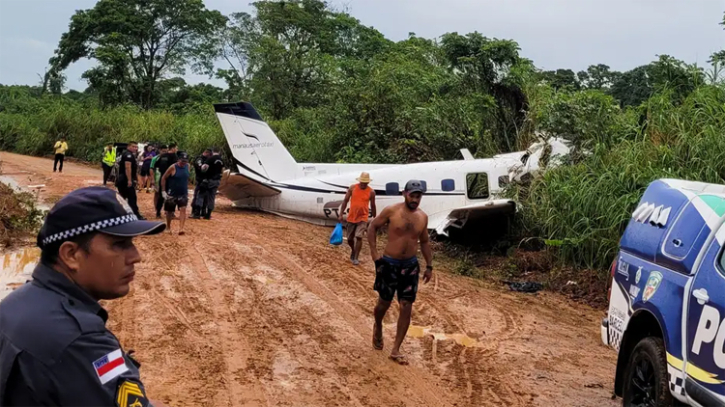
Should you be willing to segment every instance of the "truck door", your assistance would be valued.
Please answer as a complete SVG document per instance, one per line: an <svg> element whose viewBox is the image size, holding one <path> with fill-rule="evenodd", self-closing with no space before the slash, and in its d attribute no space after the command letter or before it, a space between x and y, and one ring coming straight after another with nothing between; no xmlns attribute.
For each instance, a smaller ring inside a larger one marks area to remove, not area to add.
<svg viewBox="0 0 725 407"><path fill-rule="evenodd" d="M717 233L718 238L714 239L706 253L689 290L686 324L687 352L685 390L689 398L704 406L725 406L725 257L723 253L722 242L725 235L725 224Z"/></svg>

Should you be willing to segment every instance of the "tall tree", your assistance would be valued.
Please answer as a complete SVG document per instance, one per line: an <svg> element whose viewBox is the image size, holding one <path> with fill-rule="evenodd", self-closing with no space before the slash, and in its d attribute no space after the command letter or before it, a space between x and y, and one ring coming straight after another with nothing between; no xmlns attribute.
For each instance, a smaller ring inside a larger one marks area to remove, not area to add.
<svg viewBox="0 0 725 407"><path fill-rule="evenodd" d="M707 75L710 83L719 83L720 81L725 79L725 48L712 54L707 62L712 65L712 69ZM725 14L724 12L722 22L718 23L725 28Z"/></svg>
<svg viewBox="0 0 725 407"><path fill-rule="evenodd" d="M486 38L478 32L470 33L464 36L454 32L442 35L441 46L448 61L450 69L460 77L462 85L456 88L465 92L475 92L482 96L491 96L495 99L496 111L492 118L497 122L494 131L498 139L497 141L502 151L512 151L516 145L516 135L524 120L527 101L520 84L510 73L518 68L529 65L527 61L519 57L519 46L515 41ZM484 132L492 127L488 122L490 106L486 103L481 103L481 131Z"/></svg>
<svg viewBox="0 0 725 407"><path fill-rule="evenodd" d="M558 69L555 71L546 71L542 73L543 80L556 89L562 89L577 90L580 88L579 77L580 75L575 74L571 69Z"/></svg>
<svg viewBox="0 0 725 407"><path fill-rule="evenodd" d="M622 73L616 71L612 71L608 65L602 64L595 65L592 65L587 68L585 78L580 77L580 82L583 87L590 89L609 89Z"/></svg>
<svg viewBox="0 0 725 407"><path fill-rule="evenodd" d="M221 37L221 57L229 63L229 69L219 70L217 76L226 80L230 88L242 94L253 89L255 101L275 119L284 118L293 110L300 107L314 107L325 101L332 76L342 60L348 58L369 58L385 49L390 43L377 30L361 25L359 21L346 14L333 11L326 2L317 0L265 1L254 2L255 14L233 13Z"/></svg>
<svg viewBox="0 0 725 407"><path fill-rule="evenodd" d="M189 66L197 73L211 73L213 62L208 47L210 37L225 24L225 18L217 11L208 11L201 0L101 0L91 9L77 11L72 17L68 32L63 34L54 55L50 60L52 68L48 75L53 76L64 70L72 63L82 58L95 59L100 65L86 72L83 76L94 90L98 91L104 103L118 103L129 99L145 108L152 108L159 97L157 90L157 83L171 73L183 75Z"/></svg>

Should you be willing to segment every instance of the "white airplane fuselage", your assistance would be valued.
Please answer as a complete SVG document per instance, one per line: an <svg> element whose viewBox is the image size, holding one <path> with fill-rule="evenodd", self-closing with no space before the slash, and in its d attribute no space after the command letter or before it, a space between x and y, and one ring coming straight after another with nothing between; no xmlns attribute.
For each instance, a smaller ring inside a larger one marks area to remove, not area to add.
<svg viewBox="0 0 725 407"><path fill-rule="evenodd" d="M419 208L429 215L429 228L444 234L449 226L460 227L473 218L514 213L515 202L499 197L503 185L508 181L512 169L522 166L522 158L526 151L498 155L491 158L405 164L345 164L297 163L271 129L249 103L215 104L217 115L232 153L239 174L226 172L219 190L238 207L253 208L322 225L335 225L338 221L340 207L348 188L355 183L361 172L368 172L372 180L368 185L376 191L376 205L378 214L386 207L403 201L402 188L411 179L422 180L427 188ZM528 170L538 168L528 164Z"/></svg>
<svg viewBox="0 0 725 407"><path fill-rule="evenodd" d="M501 191L500 177L508 177L508 167L505 163L512 164L511 159L495 159L499 165L493 166L492 159L408 164L409 165L348 165L326 164L300 164L301 176L273 184L281 191L278 195L267 197L250 197L234 201L234 206L254 208L323 225L333 225L338 222L339 211L348 187L357 183L356 179L362 171L369 172L372 180L369 186L376 191L376 207L378 214L387 206L405 201L401 191L407 181L413 179L424 181L428 188L421 201L420 208L429 215L429 227L434 228L438 220L443 220L452 209L480 203L490 203L490 209L497 207L514 208L508 199L495 199L495 194ZM469 197L466 193L466 176L472 173L486 177L489 187L489 196Z"/></svg>

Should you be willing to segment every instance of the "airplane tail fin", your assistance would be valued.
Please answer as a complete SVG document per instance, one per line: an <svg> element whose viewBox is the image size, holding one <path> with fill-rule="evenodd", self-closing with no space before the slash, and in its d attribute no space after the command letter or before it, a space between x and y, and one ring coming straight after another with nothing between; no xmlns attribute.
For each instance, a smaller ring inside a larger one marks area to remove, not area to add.
<svg viewBox="0 0 725 407"><path fill-rule="evenodd" d="M272 130L250 103L246 102L215 104L215 111L240 173L262 182L278 181L295 178L297 171L297 163Z"/></svg>

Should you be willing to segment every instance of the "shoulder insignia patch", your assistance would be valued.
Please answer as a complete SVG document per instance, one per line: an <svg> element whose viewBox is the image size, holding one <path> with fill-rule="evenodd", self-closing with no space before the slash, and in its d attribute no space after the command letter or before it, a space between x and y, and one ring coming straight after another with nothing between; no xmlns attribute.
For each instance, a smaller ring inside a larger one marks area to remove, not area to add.
<svg viewBox="0 0 725 407"><path fill-rule="evenodd" d="M94 369L102 385L105 384L129 370L125 362L121 349L113 351L93 362Z"/></svg>
<svg viewBox="0 0 725 407"><path fill-rule="evenodd" d="M148 400L140 384L136 382L128 380L124 380L119 386L117 390L116 401L117 407L148 407Z"/></svg>

